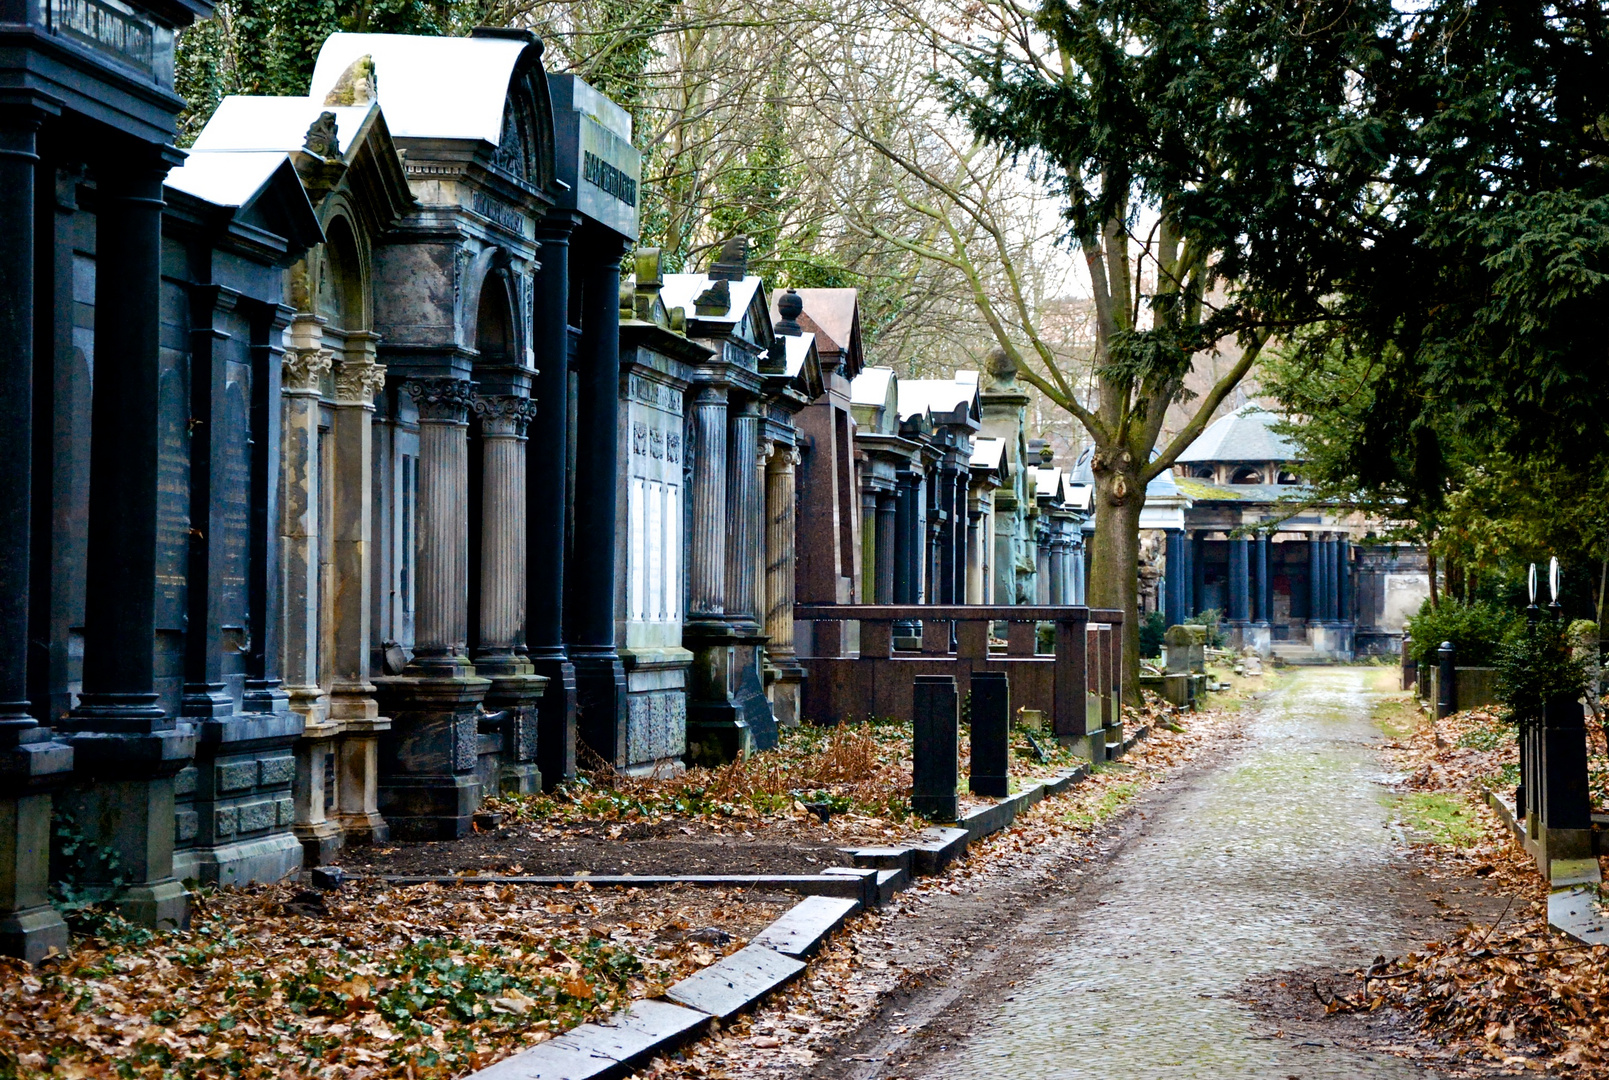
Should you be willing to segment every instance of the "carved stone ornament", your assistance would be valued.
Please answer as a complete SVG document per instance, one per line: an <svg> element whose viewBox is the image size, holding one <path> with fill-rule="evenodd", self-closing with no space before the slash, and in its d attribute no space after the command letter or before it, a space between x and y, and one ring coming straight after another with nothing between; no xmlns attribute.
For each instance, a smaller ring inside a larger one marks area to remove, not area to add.
<svg viewBox="0 0 1609 1080"><path fill-rule="evenodd" d="M344 361L336 367L335 376L337 401L342 404L372 405L375 395L383 388L386 377L386 367L371 360Z"/></svg>
<svg viewBox="0 0 1609 1080"><path fill-rule="evenodd" d="M535 416L537 409L536 402L530 398L514 395L487 395L474 397L473 407L476 414L481 419L483 434L491 436L501 435L522 436L529 421Z"/></svg>
<svg viewBox="0 0 1609 1080"><path fill-rule="evenodd" d="M313 155L325 160L332 160L340 157L340 152L336 116L332 111L323 111L312 123L307 130L304 140L304 150Z"/></svg>
<svg viewBox="0 0 1609 1080"><path fill-rule="evenodd" d="M283 389L295 391L315 391L319 389L321 378L331 370L333 355L331 351L321 348L293 348L286 350L282 362Z"/></svg>
<svg viewBox="0 0 1609 1080"><path fill-rule="evenodd" d="M421 420L465 423L474 398L475 383L468 380L434 377L407 380L403 385L403 389L416 403Z"/></svg>

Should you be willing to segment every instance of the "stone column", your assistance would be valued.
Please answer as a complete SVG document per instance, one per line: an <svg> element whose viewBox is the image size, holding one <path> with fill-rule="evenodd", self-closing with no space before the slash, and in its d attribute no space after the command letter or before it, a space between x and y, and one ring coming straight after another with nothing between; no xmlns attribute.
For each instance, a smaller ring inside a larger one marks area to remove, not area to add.
<svg viewBox="0 0 1609 1080"><path fill-rule="evenodd" d="M323 319L307 314L297 314L286 332L287 346L282 362L282 433L280 553L283 568L282 669L292 709L304 715L309 738L327 720L328 702L319 684L320 523L319 401L321 380L332 368L332 354L322 346Z"/></svg>
<svg viewBox="0 0 1609 1080"><path fill-rule="evenodd" d="M1353 623L1352 584L1350 558L1350 541L1344 534L1337 538L1337 585L1338 619L1344 623Z"/></svg>
<svg viewBox="0 0 1609 1080"><path fill-rule="evenodd" d="M392 729L381 742L380 806L395 839L440 840L466 836L483 794L478 776L478 707L491 684L476 675L467 655L467 591L468 415L475 385L468 380L442 377L407 379L401 387L416 403L419 415L418 505L416 511L417 588L415 653L402 676L377 679L383 707L392 719Z"/></svg>
<svg viewBox="0 0 1609 1080"><path fill-rule="evenodd" d="M767 648L771 662L778 672L774 688L774 710L779 727L795 727L800 721L800 685L805 673L796 658L794 640L795 567L796 563L795 487L799 453L796 447L780 445L770 457L766 473L767 562L766 567L766 611L765 630L769 640Z"/></svg>
<svg viewBox="0 0 1609 1080"><path fill-rule="evenodd" d="M1046 547L1045 566L1048 571L1048 589L1046 595L1047 602L1052 605L1060 605L1064 603L1065 589L1064 571L1065 567L1061 556L1059 535L1051 534L1047 539Z"/></svg>
<svg viewBox="0 0 1609 1080"><path fill-rule="evenodd" d="M53 949L66 952L69 931L47 898L52 809L51 788L72 769L73 752L30 716L27 688L34 334L35 187L39 160L36 151L37 132L46 115L43 109L7 99L0 101L0 298L0 440L0 458L8 463L0 473L0 952L38 964Z"/></svg>
<svg viewBox="0 0 1609 1080"><path fill-rule="evenodd" d="M726 590L725 553L727 530L726 496L727 424L727 392L724 386L706 384L698 387L692 404L693 422L692 441L693 465L690 557L688 567L690 617L695 620L723 616L726 610Z"/></svg>
<svg viewBox="0 0 1609 1080"><path fill-rule="evenodd" d="M902 470L896 474L893 586L893 604L911 605L918 604L922 547L918 508L920 477L913 470ZM920 634L920 623L912 620L895 622L893 634L897 638L907 640Z"/></svg>
<svg viewBox="0 0 1609 1080"><path fill-rule="evenodd" d="M1228 615L1231 622L1242 623L1249 621L1250 614L1249 547L1247 539L1243 534L1230 538Z"/></svg>
<svg viewBox="0 0 1609 1080"><path fill-rule="evenodd" d="M415 657L409 666L420 674L448 677L470 673L467 650L467 501L468 473L467 418L475 384L455 378L425 378L406 381L403 388L414 400L419 411L418 516L418 560Z"/></svg>
<svg viewBox="0 0 1609 1080"><path fill-rule="evenodd" d="M93 847L115 853L118 865L102 859L88 873L86 884L110 886L115 877L129 883L118 894L117 908L126 918L150 927L188 923L187 893L172 873L175 834L174 775L194 756L195 736L164 713L155 690L155 587L160 414L159 379L162 184L169 165L148 151L125 154L97 173L96 375L92 393L92 438L82 695L63 728L72 732L77 783L62 801Z"/></svg>
<svg viewBox="0 0 1609 1080"><path fill-rule="evenodd" d="M329 701L319 683L320 531L327 524L320 522L319 404L321 379L331 370L332 354L322 346L323 319L309 314L297 314L285 332L286 346L281 362L281 457L280 480L281 665L291 710L304 717L303 735L296 745L296 778L293 788L294 832L303 847L304 863L315 865L332 861L341 845L339 826L326 815L326 772L335 753L334 737L340 726L329 720Z"/></svg>
<svg viewBox="0 0 1609 1080"><path fill-rule="evenodd" d="M525 429L534 411L530 399L512 394L478 397L473 407L481 419L483 451L483 519L481 533L479 639L474 659L479 675L528 673L529 667L518 648L525 620L526 540L526 460Z"/></svg>
<svg viewBox="0 0 1609 1080"><path fill-rule="evenodd" d="M575 672L564 642L564 602L567 501L569 329L568 325L570 238L578 219L569 212L551 211L537 226L541 263L533 287L536 366L531 392L533 401L543 410L541 421L530 429L527 445L527 545L533 556L527 560L526 647L534 671L548 679L538 708L537 761L545 784L551 786L575 776L576 712Z"/></svg>
<svg viewBox="0 0 1609 1080"><path fill-rule="evenodd" d="M1326 534L1323 541L1322 556L1323 608L1323 618L1326 623L1334 623L1337 619L1336 586L1336 542L1333 534Z"/></svg>
<svg viewBox="0 0 1609 1080"><path fill-rule="evenodd" d="M1171 626L1183 623L1184 597L1187 585L1187 570L1185 565L1183 532L1179 529L1169 529L1166 533L1166 560L1165 567L1167 586L1165 593L1165 622Z"/></svg>
<svg viewBox="0 0 1609 1080"><path fill-rule="evenodd" d="M759 452L758 438L760 422L756 402L746 400L733 410L730 419L728 475L728 529L730 541L726 549L726 613L741 625L757 624L758 602L755 553L758 549L760 522L763 515L763 496L759 489L755 465Z"/></svg>
<svg viewBox="0 0 1609 1080"><path fill-rule="evenodd" d="M342 726L337 748L336 804L338 820L347 842L384 842L390 831L378 809L378 744L381 733L390 729L390 720L380 716L376 688L370 677L371 654L373 433L374 397L384 386L387 370L375 360L376 334L351 333L335 374L336 403L333 436L333 520L323 526L331 530L333 596L325 604L332 620L330 717Z"/></svg>
<svg viewBox="0 0 1609 1080"><path fill-rule="evenodd" d="M941 466L934 478L937 488L937 509L942 519L936 533L935 588L930 591L929 602L936 604L952 604L956 602L955 589L957 554L955 539L955 528L957 513L955 494L956 488L952 472L947 466Z"/></svg>
<svg viewBox="0 0 1609 1080"><path fill-rule="evenodd" d="M1199 614L1205 608L1205 592L1206 540L1204 531L1196 531L1189 540L1190 585L1191 591L1190 601L1187 605L1187 615Z"/></svg>
<svg viewBox="0 0 1609 1080"><path fill-rule="evenodd" d="M872 603L888 605L895 603L897 504L897 494L882 491L877 497L877 507L874 525L875 560L875 577Z"/></svg>
<svg viewBox="0 0 1609 1080"><path fill-rule="evenodd" d="M861 571L860 594L864 603L873 603L876 595L877 565L877 512L879 492L863 482L860 492L861 510Z"/></svg>
<svg viewBox="0 0 1609 1080"><path fill-rule="evenodd" d="M1271 597L1270 552L1270 537L1267 531L1258 531L1256 546L1256 579L1257 597L1256 622L1260 625L1270 625L1272 608Z"/></svg>
<svg viewBox="0 0 1609 1080"><path fill-rule="evenodd" d="M1308 537L1308 579L1309 612L1307 622L1310 627L1322 621L1323 603L1322 560L1322 543L1319 532L1309 532Z"/></svg>
<svg viewBox="0 0 1609 1080"><path fill-rule="evenodd" d="M615 641L615 588L622 561L618 547L617 499L620 482L620 446L619 273L623 247L619 237L600 235L587 238L591 254L582 272L582 335L579 343L575 451L574 542L566 572L565 599L568 653L576 671L578 736L607 761L623 763L626 756L625 675Z"/></svg>
<svg viewBox="0 0 1609 1080"><path fill-rule="evenodd" d="M982 604L984 600L984 569L981 549L979 543L981 511L972 511L969 506L966 512L966 562L964 602L971 604Z"/></svg>

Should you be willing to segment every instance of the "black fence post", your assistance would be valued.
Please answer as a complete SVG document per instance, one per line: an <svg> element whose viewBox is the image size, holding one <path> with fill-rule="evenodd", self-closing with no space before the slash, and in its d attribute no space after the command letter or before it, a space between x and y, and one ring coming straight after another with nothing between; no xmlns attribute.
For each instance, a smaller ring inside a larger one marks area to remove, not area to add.
<svg viewBox="0 0 1609 1080"><path fill-rule="evenodd" d="M1591 817L1586 746L1586 732L1582 707L1577 699L1560 695L1550 698L1544 704L1540 728L1540 767L1536 769L1541 788L1535 801L1540 804L1544 873L1550 873L1552 861L1563 859L1586 859L1591 857Z"/></svg>
<svg viewBox="0 0 1609 1080"><path fill-rule="evenodd" d="M1438 689L1435 718L1441 719L1456 712L1457 699L1455 686L1456 676L1454 646L1445 640L1439 647Z"/></svg>
<svg viewBox="0 0 1609 1080"><path fill-rule="evenodd" d="M974 672L971 677L971 750L969 788L972 794L994 798L1009 797L1010 712L1008 675L1000 672Z"/></svg>
<svg viewBox="0 0 1609 1080"><path fill-rule="evenodd" d="M913 680L913 811L931 820L952 822L958 817L959 805L957 790L959 779L959 718L957 684L952 675L916 675Z"/></svg>
<svg viewBox="0 0 1609 1080"><path fill-rule="evenodd" d="M1418 665L1412 654L1412 642L1411 635L1405 632L1402 639L1401 668L1401 689L1404 691L1415 690L1418 674Z"/></svg>

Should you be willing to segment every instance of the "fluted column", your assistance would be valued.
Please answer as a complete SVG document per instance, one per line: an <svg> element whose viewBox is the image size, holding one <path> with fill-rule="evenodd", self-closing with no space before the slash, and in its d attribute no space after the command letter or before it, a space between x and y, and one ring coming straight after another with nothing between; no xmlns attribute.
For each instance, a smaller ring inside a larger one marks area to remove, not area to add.
<svg viewBox="0 0 1609 1080"><path fill-rule="evenodd" d="M467 417L475 384L463 379L425 378L406 381L403 389L415 400L419 413L418 573L414 668L429 674L455 675L467 666L467 502L468 474Z"/></svg>
<svg viewBox="0 0 1609 1080"><path fill-rule="evenodd" d="M794 642L793 610L795 598L795 481L799 452L792 446L780 446L771 457L766 473L766 516L767 520L766 607L765 631L770 640L767 649L773 663L779 667L792 662L795 653Z"/></svg>
<svg viewBox="0 0 1609 1080"><path fill-rule="evenodd" d="M749 399L733 410L730 420L728 484L728 514L730 543L727 547L727 613L739 622L757 624L759 609L755 553L758 549L760 524L764 512L756 467L760 421L757 404Z"/></svg>
<svg viewBox="0 0 1609 1080"><path fill-rule="evenodd" d="M1322 544L1319 532L1308 533L1308 583L1309 611L1307 623L1311 626L1323 620Z"/></svg>
<svg viewBox="0 0 1609 1080"><path fill-rule="evenodd" d="M689 613L692 619L719 617L726 612L727 460L727 390L723 386L706 385L698 387L692 408L693 418L692 539L689 566Z"/></svg>
<svg viewBox="0 0 1609 1080"><path fill-rule="evenodd" d="M1337 595L1338 617L1341 622L1348 623L1353 621L1352 587L1350 557L1350 540L1344 533L1337 539Z"/></svg>
<svg viewBox="0 0 1609 1080"><path fill-rule="evenodd" d="M1257 590L1256 611L1256 622L1260 625L1270 625L1272 607L1271 602L1270 537L1266 529L1257 534L1256 551L1256 586Z"/></svg>
<svg viewBox="0 0 1609 1080"><path fill-rule="evenodd" d="M878 558L876 518L880 494L877 490L864 484L860 489L861 539L861 580L859 584L859 593L863 603L875 603Z"/></svg>
<svg viewBox="0 0 1609 1080"><path fill-rule="evenodd" d="M1236 623L1246 623L1250 617L1249 578L1249 545L1245 535L1231 536L1229 555L1229 580L1228 613L1229 621Z"/></svg>
<svg viewBox="0 0 1609 1080"><path fill-rule="evenodd" d="M476 670L483 675L529 671L518 651L525 613L526 551L526 426L535 409L529 398L513 395L495 395L477 398L474 408L481 421L483 453L483 519L481 528L479 639L475 655Z"/></svg>

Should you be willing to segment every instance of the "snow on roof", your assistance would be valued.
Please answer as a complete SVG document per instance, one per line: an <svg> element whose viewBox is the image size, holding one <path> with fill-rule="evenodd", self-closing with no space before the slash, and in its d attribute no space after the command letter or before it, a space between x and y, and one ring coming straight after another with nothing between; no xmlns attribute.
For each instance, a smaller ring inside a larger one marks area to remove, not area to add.
<svg viewBox="0 0 1609 1080"><path fill-rule="evenodd" d="M812 347L817 343L814 333L804 333L797 336L784 335L776 338L784 343L784 354L785 374L790 377L795 377L800 373Z"/></svg>
<svg viewBox="0 0 1609 1080"><path fill-rule="evenodd" d="M355 106L323 106L321 100L308 97L278 97L233 95L223 99L194 144L194 151L227 152L272 150L286 153L304 148L309 126L325 111L335 114L338 144L343 155L347 155L370 113L379 110L378 102Z"/></svg>
<svg viewBox="0 0 1609 1080"><path fill-rule="evenodd" d="M858 302L858 290L854 288L800 288L795 290L803 303L802 317L815 326L825 339L818 346L829 351L842 352L848 349L851 343ZM771 298L773 320L778 317L777 305L783 293L779 293Z"/></svg>
<svg viewBox="0 0 1609 1080"><path fill-rule="evenodd" d="M521 54L533 45L519 39L380 34L336 33L327 38L319 53L308 96L322 102L351 64L367 54L375 64L375 83L392 135L397 138L481 139L496 146L501 140L505 102Z"/></svg>
<svg viewBox="0 0 1609 1080"><path fill-rule="evenodd" d="M738 281L728 281L731 303L727 312L719 315L696 314L695 299L713 285L715 281L706 274L665 274L660 292L661 298L667 308L682 306L689 320L724 321L736 324L743 319L762 280L757 276L748 276Z"/></svg>
<svg viewBox="0 0 1609 1080"><path fill-rule="evenodd" d="M281 150L231 153L199 152L190 154L182 165L169 173L165 181L167 186L194 196L220 207L240 207L249 205L272 180L280 168L289 168L294 179L296 174L287 154Z"/></svg>
<svg viewBox="0 0 1609 1080"><path fill-rule="evenodd" d="M1278 415L1249 402L1211 424L1177 459L1180 463L1207 462L1273 461L1296 461L1296 448L1290 440L1272 430L1272 425L1278 421Z"/></svg>
<svg viewBox="0 0 1609 1080"><path fill-rule="evenodd" d="M895 381L895 372L892 368L866 367L851 381L850 394L851 405L882 406L886 404L891 383Z"/></svg>
<svg viewBox="0 0 1609 1080"><path fill-rule="evenodd" d="M1034 483L1035 498L1042 497L1061 502L1063 495L1063 472L1059 467L1051 466L1049 467L1034 467L1029 470Z"/></svg>
<svg viewBox="0 0 1609 1080"><path fill-rule="evenodd" d="M902 420L921 414L951 415L963 405L968 411L977 393L976 384L970 384L954 379L902 380L898 385L898 411Z"/></svg>
<svg viewBox="0 0 1609 1080"><path fill-rule="evenodd" d="M976 437L973 443L973 450L970 466L998 469L1003 467L1006 447L1004 438L988 437Z"/></svg>

